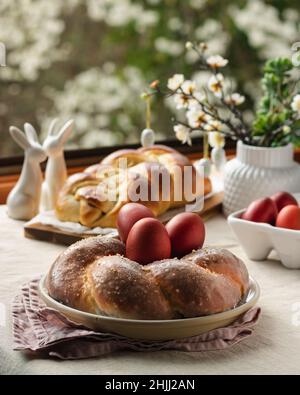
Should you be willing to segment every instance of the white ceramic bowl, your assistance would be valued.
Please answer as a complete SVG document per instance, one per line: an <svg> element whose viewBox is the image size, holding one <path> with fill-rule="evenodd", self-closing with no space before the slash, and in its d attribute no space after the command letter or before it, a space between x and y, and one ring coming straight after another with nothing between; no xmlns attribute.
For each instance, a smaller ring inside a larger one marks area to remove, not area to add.
<svg viewBox="0 0 300 395"><path fill-rule="evenodd" d="M290 269L300 269L300 231L280 228L268 224L252 222L239 218L246 209L243 209L231 214L228 218L228 222L248 257L252 260L265 260L273 249L276 251L283 265ZM295 196L299 202L299 195L295 195Z"/></svg>
<svg viewBox="0 0 300 395"><path fill-rule="evenodd" d="M168 320L142 320L124 319L98 315L77 310L64 305L58 302L49 296L45 283L45 277L40 281L39 288L39 293L46 305L59 311L74 322L81 324L93 330L119 334L130 338L146 340L171 340L199 335L214 329L227 326L236 320L236 319L255 305L260 295L260 290L257 283L254 279L250 278L250 285L248 293L236 308L220 313L207 316L192 318Z"/></svg>

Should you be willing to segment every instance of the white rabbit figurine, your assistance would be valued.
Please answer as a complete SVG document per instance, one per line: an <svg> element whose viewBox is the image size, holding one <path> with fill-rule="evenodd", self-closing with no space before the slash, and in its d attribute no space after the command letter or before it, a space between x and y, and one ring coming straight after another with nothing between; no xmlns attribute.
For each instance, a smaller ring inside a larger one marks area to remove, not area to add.
<svg viewBox="0 0 300 395"><path fill-rule="evenodd" d="M22 220L29 220L38 214L40 200L42 180L42 174L40 164L42 162L46 159L46 155L43 149L39 143L37 135L35 130L31 124L25 123L24 127L25 131L25 134L19 129L13 126L9 130L12 137L25 151L25 156L21 174L19 179L15 186L9 194L7 200L8 215L12 218Z"/></svg>
<svg viewBox="0 0 300 395"><path fill-rule="evenodd" d="M58 119L54 119L49 128L48 135L43 144L43 147L48 156L48 160L45 173L45 179L42 186L41 206L41 210L51 210L55 208L58 195L67 177L67 170L63 152L64 146L72 131L73 124L73 120L69 120L59 131L58 133L55 133L55 127Z"/></svg>

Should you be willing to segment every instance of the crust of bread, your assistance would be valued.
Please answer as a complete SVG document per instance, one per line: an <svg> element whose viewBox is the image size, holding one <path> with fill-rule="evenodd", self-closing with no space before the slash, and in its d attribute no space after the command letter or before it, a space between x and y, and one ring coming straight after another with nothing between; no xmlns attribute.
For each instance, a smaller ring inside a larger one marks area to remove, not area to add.
<svg viewBox="0 0 300 395"><path fill-rule="evenodd" d="M242 261L226 249L206 248L195 251L180 259L175 258L156 262L143 266L124 257L125 247L121 241L113 238L99 236L86 239L72 245L57 258L50 270L47 277L47 287L50 296L64 304L83 311L122 318L141 319L170 319L182 317L194 317L218 313L235 307L248 290L249 286L249 277L246 267Z"/></svg>
<svg viewBox="0 0 300 395"><path fill-rule="evenodd" d="M62 221L78 222L88 227L115 227L118 212L123 205L132 200L131 196L137 194L131 193L137 189L139 184L144 185L150 192L151 178L151 169L157 167L157 172L162 174L158 179L157 185L159 193L159 198L152 198L148 195L146 199L141 198L134 200L145 205L152 210L155 216L161 215L169 209L182 206L190 201L183 192L185 183L191 185L193 194L196 195L196 171L189 159L173 149L162 145L156 145L148 148L118 150L104 158L100 164L88 167L84 172L75 174L68 178L59 195L56 205L56 216ZM168 175L170 182L170 199L166 200L162 195L162 185L163 173ZM206 177L203 184L205 188L198 193L202 196L208 194L212 188L210 180ZM191 170L190 177L182 171L181 176L177 176L177 170L189 166ZM126 170L119 166L122 160L126 160L127 166ZM115 196L114 200L109 196ZM124 182L127 178L128 182Z"/></svg>

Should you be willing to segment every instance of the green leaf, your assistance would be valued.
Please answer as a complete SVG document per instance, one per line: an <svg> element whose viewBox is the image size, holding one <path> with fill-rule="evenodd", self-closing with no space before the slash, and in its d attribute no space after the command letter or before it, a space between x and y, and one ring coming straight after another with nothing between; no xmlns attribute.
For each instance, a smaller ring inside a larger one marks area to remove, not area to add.
<svg viewBox="0 0 300 395"><path fill-rule="evenodd" d="M290 75L293 65L290 59L286 58L276 58L266 62L264 69L264 74L261 80L261 83L264 94L259 103L255 118L252 125L253 136L260 136L264 143L266 141L273 146L277 146L286 143L286 141L291 139L291 136L283 133L276 133L276 136L272 136L273 131L276 130L286 123L292 116L292 112L290 107L290 103L292 99L293 86L293 82ZM270 139L274 138L271 142ZM266 138L263 136L269 136Z"/></svg>
<svg viewBox="0 0 300 395"><path fill-rule="evenodd" d="M293 65L290 59L287 58L283 58L279 57L281 58L272 59L266 62L266 64L264 68L264 73L270 73L278 75L282 75L287 73L293 69Z"/></svg>

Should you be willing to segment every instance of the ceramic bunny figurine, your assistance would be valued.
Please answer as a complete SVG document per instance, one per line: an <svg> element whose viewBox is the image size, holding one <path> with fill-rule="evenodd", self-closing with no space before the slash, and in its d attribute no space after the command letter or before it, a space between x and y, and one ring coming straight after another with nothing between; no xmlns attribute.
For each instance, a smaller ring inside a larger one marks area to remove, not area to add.
<svg viewBox="0 0 300 395"><path fill-rule="evenodd" d="M46 155L43 149L39 143L37 135L35 130L31 124L25 123L24 127L25 131L25 134L19 129L13 126L9 130L12 137L25 152L25 156L21 174L17 183L8 196L7 203L8 215L12 218L22 220L29 220L38 214L40 200L42 180L42 173L40 167L40 163L46 159Z"/></svg>
<svg viewBox="0 0 300 395"><path fill-rule="evenodd" d="M67 170L63 152L64 146L72 131L73 124L73 120L69 120L59 131L58 133L55 133L55 127L58 119L54 119L49 128L48 135L43 144L43 147L48 156L48 160L45 173L45 179L42 186L41 210L50 210L54 209L59 192L63 185L67 177Z"/></svg>

